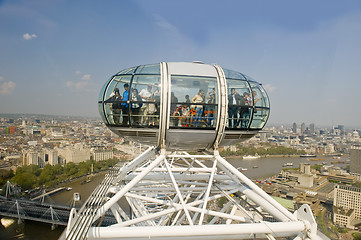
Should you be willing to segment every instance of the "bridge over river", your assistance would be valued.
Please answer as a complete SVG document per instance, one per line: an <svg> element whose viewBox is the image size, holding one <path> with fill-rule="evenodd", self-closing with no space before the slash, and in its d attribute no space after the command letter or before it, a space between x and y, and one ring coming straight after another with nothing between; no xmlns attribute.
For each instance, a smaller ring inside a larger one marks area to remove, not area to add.
<svg viewBox="0 0 361 240"><path fill-rule="evenodd" d="M56 205L52 204L38 202L34 201L11 198L0 197L0 215L13 218L29 220L42 222L46 223L50 223L54 225L62 225L66 226L69 216L71 210L69 206Z"/></svg>
<svg viewBox="0 0 361 240"><path fill-rule="evenodd" d="M44 201L45 197L65 189L62 187L47 193L43 193L43 194L30 200L15 198L14 195L6 194L7 197L0 196L0 216L8 217L23 220L28 220L46 223L54 225L58 225L67 226L72 207L58 204L48 203ZM96 203L102 202L108 190L111 181L116 177L120 167L120 163L113 167L94 191L87 201L84 203L82 208L73 208L77 211L81 212L85 210L94 208L94 199L97 199ZM116 222L115 218L111 215L106 214L104 220L107 224ZM8 186L6 192L16 191L14 189L10 190L12 186Z"/></svg>

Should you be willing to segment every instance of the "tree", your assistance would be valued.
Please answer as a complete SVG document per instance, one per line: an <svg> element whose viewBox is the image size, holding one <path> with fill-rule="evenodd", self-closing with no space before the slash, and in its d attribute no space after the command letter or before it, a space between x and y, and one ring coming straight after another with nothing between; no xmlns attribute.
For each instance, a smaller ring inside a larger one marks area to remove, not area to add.
<svg viewBox="0 0 361 240"><path fill-rule="evenodd" d="M37 178L35 174L28 172L22 172L24 173L16 174L13 178L14 182L22 188L25 189L29 189L33 187L37 182Z"/></svg>
<svg viewBox="0 0 361 240"><path fill-rule="evenodd" d="M54 167L49 164L45 165L41 172L40 176L39 177L39 184L45 184L45 183L53 181L55 178L56 177L54 173Z"/></svg>
<svg viewBox="0 0 361 240"><path fill-rule="evenodd" d="M85 175L89 173L90 171L90 161L85 161L87 162L80 162L78 165L79 168L78 171L79 176Z"/></svg>

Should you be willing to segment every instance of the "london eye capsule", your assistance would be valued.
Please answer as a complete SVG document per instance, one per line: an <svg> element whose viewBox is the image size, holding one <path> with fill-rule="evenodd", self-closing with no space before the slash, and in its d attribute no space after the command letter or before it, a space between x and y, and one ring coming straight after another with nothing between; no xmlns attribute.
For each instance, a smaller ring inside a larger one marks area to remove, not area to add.
<svg viewBox="0 0 361 240"><path fill-rule="evenodd" d="M221 146L232 145L252 137L265 126L270 114L270 106L268 96L261 84L242 73L226 69L216 65L211 65L198 62L162 62L157 64L141 65L123 70L112 76L105 84L100 93L98 103L99 111L103 120L107 127L119 136L127 137L134 141L169 149L196 150L217 148Z"/></svg>

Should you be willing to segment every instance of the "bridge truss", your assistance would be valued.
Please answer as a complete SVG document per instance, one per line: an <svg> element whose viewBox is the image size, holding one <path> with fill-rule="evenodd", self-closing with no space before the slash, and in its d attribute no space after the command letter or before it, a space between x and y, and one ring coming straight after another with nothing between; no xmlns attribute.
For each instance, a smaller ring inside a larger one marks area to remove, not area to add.
<svg viewBox="0 0 361 240"><path fill-rule="evenodd" d="M20 221L23 220L29 220L47 223L54 225L61 225L66 226L69 218L70 209L66 206L56 205L51 204L32 201L21 199L10 198L0 197L0 216L4 216L9 217L16 218Z"/></svg>
<svg viewBox="0 0 361 240"><path fill-rule="evenodd" d="M78 212L74 209L69 219L68 226L61 239L157 239L161 240L170 239L274 239L286 237L290 239L327 239L317 231L317 225L308 205L304 205L292 214L218 154L218 150L211 154L190 154L186 152L168 152L151 147L132 161L120 168L110 183L109 178L103 191L97 191L97 200L87 201ZM105 214L113 216L116 221L112 224L105 224L102 220Z"/></svg>

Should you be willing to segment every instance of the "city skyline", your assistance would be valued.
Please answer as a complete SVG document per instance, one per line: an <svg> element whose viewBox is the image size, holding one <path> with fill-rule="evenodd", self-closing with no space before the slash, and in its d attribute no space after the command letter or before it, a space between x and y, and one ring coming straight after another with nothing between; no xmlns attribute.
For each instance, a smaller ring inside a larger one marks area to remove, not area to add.
<svg viewBox="0 0 361 240"><path fill-rule="evenodd" d="M220 66L247 74L264 85L271 102L271 115L267 126L274 124L313 123L317 126L344 125L348 127L361 127L361 113L355 104L361 102L359 77L361 70L358 66L361 56L360 41L361 3L357 1L307 1L297 2L279 1L224 1L221 6L218 1L115 1L100 2L96 1L0 1L0 113L26 113L98 117L97 99L102 86L112 75L123 69L141 64L156 63L162 61L202 61L206 63L216 63Z"/></svg>

